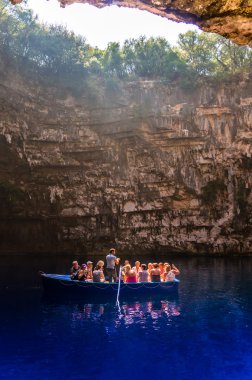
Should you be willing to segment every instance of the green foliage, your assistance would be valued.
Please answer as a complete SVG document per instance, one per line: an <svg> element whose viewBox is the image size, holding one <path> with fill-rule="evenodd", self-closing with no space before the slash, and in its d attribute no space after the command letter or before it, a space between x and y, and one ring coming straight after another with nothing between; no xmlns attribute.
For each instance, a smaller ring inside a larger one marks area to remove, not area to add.
<svg viewBox="0 0 252 380"><path fill-rule="evenodd" d="M114 42L108 44L107 48L104 52L102 59L102 64L104 72L110 76L116 76L120 78L124 78L125 74L123 66L124 62L123 61L123 54L120 48L120 47L119 43Z"/></svg>
<svg viewBox="0 0 252 380"><path fill-rule="evenodd" d="M218 35L194 32L189 32L180 35L177 46L173 47L163 38L147 38L143 36L137 39L129 39L125 41L122 47L117 42L111 42L105 50L94 48L87 44L85 38L75 35L62 26L50 26L38 23L31 10L20 6L12 6L9 0L0 0L0 52L6 63L24 74L31 76L33 74L40 79L46 80L52 83L61 84L79 94L92 89L96 92L95 86L101 83L105 84L105 90L111 93L118 92L120 81L141 79L154 80L159 80L163 83L170 83L176 81L183 89L193 89L204 77L211 77L224 78L244 71L251 72L252 60L252 49L244 46L238 46Z"/></svg>
<svg viewBox="0 0 252 380"><path fill-rule="evenodd" d="M244 71L251 71L252 65L252 49L246 46L239 46L224 38L216 34L199 33L195 31L190 31L179 36L177 51L179 56L191 67L194 72L201 76L217 76L224 77L231 74L235 74Z"/></svg>
<svg viewBox="0 0 252 380"><path fill-rule="evenodd" d="M126 40L122 48L125 64L124 68L126 73L129 75L151 79L155 78L159 78L171 81L176 79L184 73L185 74L187 70L186 64L181 60L177 53L164 38L147 38L143 36L138 39L134 39Z"/></svg>
<svg viewBox="0 0 252 380"><path fill-rule="evenodd" d="M174 194L172 197L172 199L176 201L180 201L183 200L183 196L178 194Z"/></svg>
<svg viewBox="0 0 252 380"><path fill-rule="evenodd" d="M85 57L88 55L89 45L86 44L85 39L79 36L75 36L73 32L68 32L66 28L61 26L50 26L39 24L30 10L16 6L11 6L8 0L0 0L0 48L5 59L8 58L10 63L19 70L24 70L24 66L27 72L34 72L44 78L49 75L50 79L68 81L77 77L85 78L86 70L84 66Z"/></svg>
<svg viewBox="0 0 252 380"><path fill-rule="evenodd" d="M222 192L226 191L226 186L223 180L221 179L215 179L217 180L210 181L204 186L201 189L201 197L203 202L209 205L213 204L216 201L218 193L224 193Z"/></svg>

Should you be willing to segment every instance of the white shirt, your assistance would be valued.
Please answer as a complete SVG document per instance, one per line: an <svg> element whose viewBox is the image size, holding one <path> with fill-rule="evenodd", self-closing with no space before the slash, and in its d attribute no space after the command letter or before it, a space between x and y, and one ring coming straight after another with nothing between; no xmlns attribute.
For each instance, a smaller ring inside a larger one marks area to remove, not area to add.
<svg viewBox="0 0 252 380"><path fill-rule="evenodd" d="M106 257L107 264L107 268L109 269L113 269L115 268L115 264L116 256L115 256L112 254L108 254Z"/></svg>

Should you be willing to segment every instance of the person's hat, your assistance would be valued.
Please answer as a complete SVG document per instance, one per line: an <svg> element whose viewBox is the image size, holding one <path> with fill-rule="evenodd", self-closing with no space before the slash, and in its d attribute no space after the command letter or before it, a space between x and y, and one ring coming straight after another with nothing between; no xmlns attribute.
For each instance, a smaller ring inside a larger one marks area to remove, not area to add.
<svg viewBox="0 0 252 380"><path fill-rule="evenodd" d="M82 264L81 267L82 268L86 268L88 266L86 264Z"/></svg>
<svg viewBox="0 0 252 380"><path fill-rule="evenodd" d="M91 261L87 261L87 264L93 264L93 262Z"/></svg>

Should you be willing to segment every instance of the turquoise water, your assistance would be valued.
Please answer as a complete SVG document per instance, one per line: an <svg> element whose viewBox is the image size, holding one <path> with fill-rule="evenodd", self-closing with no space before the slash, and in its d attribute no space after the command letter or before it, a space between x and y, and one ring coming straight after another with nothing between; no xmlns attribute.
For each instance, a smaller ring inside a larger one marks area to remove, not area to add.
<svg viewBox="0 0 252 380"><path fill-rule="evenodd" d="M174 262L182 271L180 288L178 296L149 299L137 299L121 303L121 309L116 308L114 302L92 303L50 300L42 297L36 272L40 269L50 272L66 272L70 259L57 257L23 258L9 259L5 256L1 261L1 273L0 352L0 379L28 380L33 379L69 379L73 380L90 379L156 379L251 380L252 374L252 259L194 258L177 258ZM17 275L14 285L10 277L11 267Z"/></svg>

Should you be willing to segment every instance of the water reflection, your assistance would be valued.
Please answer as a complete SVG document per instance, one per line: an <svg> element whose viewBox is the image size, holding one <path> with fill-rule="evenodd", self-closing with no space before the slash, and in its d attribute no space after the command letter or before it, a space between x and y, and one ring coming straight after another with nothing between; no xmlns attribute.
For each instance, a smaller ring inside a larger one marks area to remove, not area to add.
<svg viewBox="0 0 252 380"><path fill-rule="evenodd" d="M121 308L122 315L122 319L124 320L125 325L130 325L134 323L140 323L140 324L148 319L155 321L161 318L161 319L168 318L180 315L180 307L175 301L161 300L160 302L156 302L150 301L142 303L138 302L131 304L123 304Z"/></svg>
<svg viewBox="0 0 252 380"><path fill-rule="evenodd" d="M181 312L181 309L178 298L169 300L166 299L142 301L124 302L118 307L111 303L99 304L79 304L72 307L72 311L70 317L73 328L79 328L83 323L83 321L100 322L112 324L115 328L126 327L126 328L132 325L138 325L145 328L147 323L149 328L151 323L155 329L160 329L159 322L170 324L173 318L180 316Z"/></svg>
<svg viewBox="0 0 252 380"><path fill-rule="evenodd" d="M78 310L74 310L72 314L72 322L78 322L78 321L86 319L90 320L96 320L98 319L104 314L105 310L105 305L101 304L84 304L84 306L82 306L78 305Z"/></svg>

